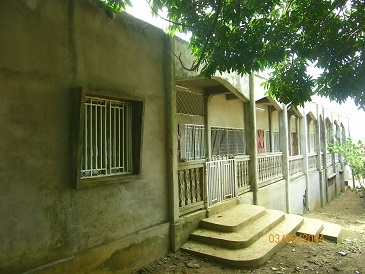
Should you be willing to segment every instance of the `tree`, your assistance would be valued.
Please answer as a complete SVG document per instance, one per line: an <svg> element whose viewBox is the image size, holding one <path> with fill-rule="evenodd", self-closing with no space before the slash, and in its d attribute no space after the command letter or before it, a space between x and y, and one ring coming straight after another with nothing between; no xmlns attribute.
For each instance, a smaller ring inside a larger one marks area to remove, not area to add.
<svg viewBox="0 0 365 274"><path fill-rule="evenodd" d="M361 0L245 0L149 0L152 10L156 13L164 7L168 12L168 20L172 22L170 31L191 32L190 48L196 60L191 66L184 64L190 70L196 70L209 79L215 72L234 71L243 74L266 70L272 71L266 85L269 94L283 103L291 105L303 105L306 101L310 101L313 94L325 96L340 103L351 97L357 106L365 108L364 88L365 84L365 58L364 54L365 44L365 1ZM128 0L92 0L108 4L113 11L124 9ZM307 70L311 64L323 71L318 78L313 78Z"/></svg>
<svg viewBox="0 0 365 274"><path fill-rule="evenodd" d="M350 138L348 138L345 143L335 142L329 144L329 151L332 153L339 153L344 159L346 165L347 163L350 167L353 175L356 180L361 180L365 179L365 146L361 140L356 143Z"/></svg>

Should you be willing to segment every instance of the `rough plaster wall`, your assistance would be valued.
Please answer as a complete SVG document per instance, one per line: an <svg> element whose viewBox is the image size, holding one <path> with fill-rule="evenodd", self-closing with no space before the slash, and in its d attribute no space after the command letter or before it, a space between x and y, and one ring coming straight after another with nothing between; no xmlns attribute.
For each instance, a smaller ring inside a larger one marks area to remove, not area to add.
<svg viewBox="0 0 365 274"><path fill-rule="evenodd" d="M307 192L308 198L308 209L311 211L315 210L321 207L321 201L320 192L321 194L320 185L320 175L318 171L313 171L315 172L310 172L308 175L308 188Z"/></svg>
<svg viewBox="0 0 365 274"><path fill-rule="evenodd" d="M260 109L264 109L264 111L260 110L256 110L256 117L257 129L264 130L269 130L269 120L268 107L265 105L261 105L259 104L255 106Z"/></svg>
<svg viewBox="0 0 365 274"><path fill-rule="evenodd" d="M280 112L276 111L273 111L271 115L272 115L272 131L277 132L279 132L279 118L278 113Z"/></svg>
<svg viewBox="0 0 365 274"><path fill-rule="evenodd" d="M272 184L258 189L258 202L257 204L265 207L269 209L273 209L280 210L286 212L286 201L285 180L283 180Z"/></svg>
<svg viewBox="0 0 365 274"><path fill-rule="evenodd" d="M1 160L0 165L1 182L0 201L0 239L1 245L0 268L24 270L124 237L141 230L167 221L167 192L165 152L165 117L163 65L164 55L163 34L160 30L135 23L129 16L122 15L115 19L106 18L103 12L93 7L86 1L39 0L27 1L0 1L0 35L4 38L0 44L0 78L2 97L0 101L1 128L0 141ZM104 90L128 92L145 99L142 153L141 180L122 184L78 190L71 189L70 121L71 117L70 88L78 86Z"/></svg>
<svg viewBox="0 0 365 274"><path fill-rule="evenodd" d="M216 95L211 97L208 107L208 116L209 122L211 126L224 127L241 128L245 128L244 121L244 111L243 102L239 100L226 100L226 95ZM226 115L222 115L223 112Z"/></svg>
<svg viewBox="0 0 365 274"><path fill-rule="evenodd" d="M289 206L290 212L288 213L297 214L304 214L303 198L304 200L303 195L305 194L306 186L306 181L304 176L289 182Z"/></svg>
<svg viewBox="0 0 365 274"><path fill-rule="evenodd" d="M328 186L328 199L329 203L331 201L335 198L335 184Z"/></svg>
<svg viewBox="0 0 365 274"><path fill-rule="evenodd" d="M239 202L239 203L248 204L253 204L253 192L248 192L238 196L237 198Z"/></svg>
<svg viewBox="0 0 365 274"><path fill-rule="evenodd" d="M174 39L175 43L174 49L174 54L181 59L175 58L174 59L176 69L176 73L175 77L182 80L195 78L200 77L199 74L200 70L197 71L189 71L185 69L181 66L181 62L185 67L190 68L194 61L194 59L188 46L188 42L187 42L180 38L177 37ZM248 101L250 97L249 92L249 75L247 74L242 76L234 72L226 73L228 72L221 72L223 73L216 72L212 78L218 81L223 85L227 84L243 95ZM203 67L200 65L200 69Z"/></svg>

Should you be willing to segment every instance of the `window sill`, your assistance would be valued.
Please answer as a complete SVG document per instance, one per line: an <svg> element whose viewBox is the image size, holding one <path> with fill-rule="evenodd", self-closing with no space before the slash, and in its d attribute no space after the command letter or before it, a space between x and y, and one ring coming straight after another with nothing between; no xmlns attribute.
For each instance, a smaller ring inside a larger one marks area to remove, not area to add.
<svg viewBox="0 0 365 274"><path fill-rule="evenodd" d="M139 174L127 174L125 175L117 175L100 177L88 178L80 178L78 181L76 188L79 189L92 187L109 185L113 184L117 184L134 181L141 179Z"/></svg>

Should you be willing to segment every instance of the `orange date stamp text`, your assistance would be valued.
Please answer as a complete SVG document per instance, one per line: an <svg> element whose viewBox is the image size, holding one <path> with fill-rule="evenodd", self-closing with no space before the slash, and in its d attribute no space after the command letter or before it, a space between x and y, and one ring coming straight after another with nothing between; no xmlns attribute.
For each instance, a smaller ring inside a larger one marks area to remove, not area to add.
<svg viewBox="0 0 365 274"><path fill-rule="evenodd" d="M324 242L324 235L322 234L314 234L316 235L302 233L304 234L275 234L271 233L268 237L268 241L271 243L278 243L282 241L284 241L287 243L294 243L296 244L301 243L305 244L309 243L313 243Z"/></svg>

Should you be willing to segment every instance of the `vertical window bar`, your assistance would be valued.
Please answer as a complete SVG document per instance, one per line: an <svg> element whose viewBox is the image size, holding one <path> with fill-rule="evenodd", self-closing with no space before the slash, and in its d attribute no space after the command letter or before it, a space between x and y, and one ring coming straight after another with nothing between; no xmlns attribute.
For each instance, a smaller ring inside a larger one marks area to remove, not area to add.
<svg viewBox="0 0 365 274"><path fill-rule="evenodd" d="M113 174L115 171L115 169L117 165L116 160L117 162L117 144L116 127L116 109L113 105L113 123L113 146L114 144L113 151L113 155L114 153L113 160Z"/></svg>
<svg viewBox="0 0 365 274"><path fill-rule="evenodd" d="M109 108L108 106L109 111L108 115L109 119L109 147L108 151L109 155L108 174L112 173L111 172L112 164L112 107L110 101L108 104Z"/></svg>
<svg viewBox="0 0 365 274"><path fill-rule="evenodd" d="M88 155L87 151L88 147L88 112L88 104L85 105L85 111L84 109L85 114L85 118L84 123L85 123L84 134L84 149L83 147L84 152L83 169L83 170L87 170L88 168Z"/></svg>
<svg viewBox="0 0 365 274"><path fill-rule="evenodd" d="M95 147L95 175L97 175L97 171L99 167L98 162L98 128L98 101L96 101L94 105L95 120L94 124L95 126L94 130L95 134L95 141L94 139Z"/></svg>
<svg viewBox="0 0 365 274"><path fill-rule="evenodd" d="M120 107L117 107L117 126L118 132L117 136L118 140L117 149L117 162L118 172L121 170L119 170L121 167L121 149L120 145L121 133L120 126L121 120L121 116Z"/></svg>
<svg viewBox="0 0 365 274"><path fill-rule="evenodd" d="M92 105L93 101L91 98L91 105L89 107L89 115L90 119L89 121L89 125L90 135L89 133L90 138L89 142L90 152L90 176L92 176L93 162L93 153L92 148L93 141L92 134L93 133L92 126L92 121L93 117L92 112Z"/></svg>
<svg viewBox="0 0 365 274"><path fill-rule="evenodd" d="M105 175L107 174L108 162L108 158L107 160L108 154L108 145L107 128L107 103L105 103L104 106L104 129L103 127L104 135L104 161Z"/></svg>
<svg viewBox="0 0 365 274"><path fill-rule="evenodd" d="M128 169L128 165L125 158L125 147L126 149L125 142L125 133L126 135L125 129L126 125L125 120L125 114L127 106L128 105L123 104L123 107L121 111L121 116L120 123L122 124L121 129L121 136L122 134L121 143L121 150L120 154L121 160L121 165L123 169L123 173L124 172L130 171Z"/></svg>
<svg viewBox="0 0 365 274"><path fill-rule="evenodd" d="M133 154L132 147L132 108L131 104L128 104L127 107L128 107L127 112L127 124L126 126L128 139L126 143L127 152L128 162L128 172L132 172L133 171L132 152Z"/></svg>
<svg viewBox="0 0 365 274"><path fill-rule="evenodd" d="M101 174L103 174L103 138L103 104L105 103L100 103L99 108L99 154L100 154L99 158L100 170Z"/></svg>

